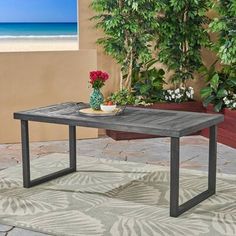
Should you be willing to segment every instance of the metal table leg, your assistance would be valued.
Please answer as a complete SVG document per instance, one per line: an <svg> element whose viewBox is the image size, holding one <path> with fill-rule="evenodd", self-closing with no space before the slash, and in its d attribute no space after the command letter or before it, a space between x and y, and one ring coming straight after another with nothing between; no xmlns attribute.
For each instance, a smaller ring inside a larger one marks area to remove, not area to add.
<svg viewBox="0 0 236 236"><path fill-rule="evenodd" d="M171 155L170 178L170 216L177 217L186 211L190 209L206 199L211 196L215 194L216 188L216 173L217 151L217 128L214 124L214 126L210 127L209 149L208 184L208 189L205 191L194 197L181 205L179 205L179 159L180 149L179 151L180 145L179 138L173 137L171 139Z"/></svg>
<svg viewBox="0 0 236 236"><path fill-rule="evenodd" d="M30 186L30 162L29 145L29 134L28 125L28 121L21 120L21 130L22 148L22 157L23 175L23 185L25 188L29 188Z"/></svg>
<svg viewBox="0 0 236 236"><path fill-rule="evenodd" d="M23 185L25 188L29 188L36 185L46 182L65 175L76 171L76 127L74 126L69 126L69 145L70 149L69 151L70 161L70 165L69 167L51 174L32 180L31 181L30 172L30 161L29 140L29 134L28 121L22 120L21 123L21 127L22 147L22 152L23 172Z"/></svg>

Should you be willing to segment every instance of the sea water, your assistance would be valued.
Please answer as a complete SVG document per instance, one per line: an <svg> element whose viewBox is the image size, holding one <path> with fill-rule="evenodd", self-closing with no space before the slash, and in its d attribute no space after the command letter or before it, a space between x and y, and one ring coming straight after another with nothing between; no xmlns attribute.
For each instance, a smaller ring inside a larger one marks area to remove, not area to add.
<svg viewBox="0 0 236 236"><path fill-rule="evenodd" d="M73 37L77 37L77 23L0 23L0 39L15 38L46 38L51 37L60 38Z"/></svg>

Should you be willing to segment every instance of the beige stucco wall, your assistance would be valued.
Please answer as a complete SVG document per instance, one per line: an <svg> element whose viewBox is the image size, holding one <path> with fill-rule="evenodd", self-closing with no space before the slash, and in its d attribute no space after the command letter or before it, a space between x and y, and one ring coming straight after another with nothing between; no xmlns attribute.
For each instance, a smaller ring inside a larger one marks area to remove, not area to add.
<svg viewBox="0 0 236 236"><path fill-rule="evenodd" d="M68 101L88 101L88 96L90 92L87 81L88 71L96 69L97 65L97 58L95 50L79 50L81 51L61 52L44 52L0 53L0 105L1 109L0 116L0 143L18 142L20 135L20 121L12 120L12 112L31 108L41 106ZM67 138L67 128L60 126L44 125L39 123L32 123L31 140L55 140ZM79 138L97 137L97 130L93 130L83 129L78 134Z"/></svg>

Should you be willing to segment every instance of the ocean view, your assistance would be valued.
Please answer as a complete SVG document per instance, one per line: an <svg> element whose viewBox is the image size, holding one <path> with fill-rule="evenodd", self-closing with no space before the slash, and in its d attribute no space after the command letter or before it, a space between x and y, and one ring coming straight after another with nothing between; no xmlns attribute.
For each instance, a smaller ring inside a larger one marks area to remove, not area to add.
<svg viewBox="0 0 236 236"><path fill-rule="evenodd" d="M0 39L15 38L39 38L44 37L48 38L53 37L57 38L58 37L64 38L69 37L77 37L77 23L0 23Z"/></svg>
<svg viewBox="0 0 236 236"><path fill-rule="evenodd" d="M79 42L77 26L78 26L77 22L78 18L77 13L77 0L37 0L33 1L25 0L5 0L0 2L0 52L31 51L47 51L70 50L78 50Z"/></svg>
<svg viewBox="0 0 236 236"><path fill-rule="evenodd" d="M48 51L55 50L53 51L62 50L78 50L78 36L77 23L40 23L0 23L0 52L19 51Z"/></svg>

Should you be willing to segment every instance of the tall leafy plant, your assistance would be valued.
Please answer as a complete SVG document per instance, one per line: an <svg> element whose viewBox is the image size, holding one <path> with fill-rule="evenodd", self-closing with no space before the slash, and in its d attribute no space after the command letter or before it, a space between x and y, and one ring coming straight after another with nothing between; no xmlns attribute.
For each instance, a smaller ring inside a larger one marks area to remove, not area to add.
<svg viewBox="0 0 236 236"><path fill-rule="evenodd" d="M96 24L97 28L102 29L105 34L104 38L99 38L98 43L103 46L105 52L113 57L121 66L122 87L130 90L132 77L135 68L138 67L139 63L144 63L148 61L152 58L152 44L155 40L158 27L157 14L160 8L160 4L155 0L93 0L91 6L96 11L96 16L92 18L96 20Z"/></svg>
<svg viewBox="0 0 236 236"><path fill-rule="evenodd" d="M193 78L194 72L202 66L201 48L209 45L209 37L204 27L210 20L206 17L206 13L209 9L212 0L163 0L162 3L163 14L158 16L159 27L158 38L156 46L159 50L159 59L162 63L166 64L169 70L173 70L174 73L171 80L179 87L180 86L186 87L186 81Z"/></svg>
<svg viewBox="0 0 236 236"><path fill-rule="evenodd" d="M215 4L215 9L218 13L218 17L214 18L213 22L210 25L211 30L214 32L218 33L218 40L216 44L215 43L215 48L222 63L222 64L231 65L236 65L236 1L234 0L217 0Z"/></svg>
<svg viewBox="0 0 236 236"><path fill-rule="evenodd" d="M213 49L216 51L220 61L223 66L220 72L216 70L214 64L208 71L206 79L207 79L207 86L201 90L201 96L202 96L204 105L206 106L210 103L214 105L214 110L218 112L224 108L228 108L235 109L236 107L236 0L216 0L215 3L214 8L217 12L218 16L214 18L210 25L209 25L212 32L218 33L218 39L213 45Z"/></svg>

